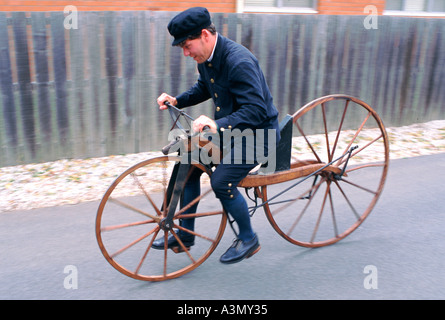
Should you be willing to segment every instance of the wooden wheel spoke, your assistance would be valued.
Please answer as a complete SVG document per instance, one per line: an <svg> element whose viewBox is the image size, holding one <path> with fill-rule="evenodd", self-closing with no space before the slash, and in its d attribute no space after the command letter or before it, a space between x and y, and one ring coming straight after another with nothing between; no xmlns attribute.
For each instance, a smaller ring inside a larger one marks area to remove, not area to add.
<svg viewBox="0 0 445 320"><path fill-rule="evenodd" d="M332 150L330 159L333 159L337 147L338 141L340 136L344 121L348 108L348 107L350 100L346 100L346 102L342 116L337 133L336 138L334 142Z"/></svg>
<svg viewBox="0 0 445 320"><path fill-rule="evenodd" d="M164 278L167 274L167 261L168 243L168 232L164 232L164 261L163 274Z"/></svg>
<svg viewBox="0 0 445 320"><path fill-rule="evenodd" d="M278 208L273 211L272 215L280 214L279 213L285 211L283 210L287 208L297 201L302 199L308 195L311 194L311 198L315 195L316 191L318 188L325 180L323 177L318 183L314 185L304 192L298 196L293 199L288 200L285 204ZM276 203L269 203L269 206L274 204ZM309 204L310 202L311 199L309 199Z"/></svg>
<svg viewBox="0 0 445 320"><path fill-rule="evenodd" d="M308 201L300 213L297 217L297 218L291 226L287 233L287 235L290 235L293 231L305 213L307 209L310 205L320 187L322 183L326 181L325 177L324 179L323 177L316 185L311 188L311 189L313 192L311 196L308 200Z"/></svg>
<svg viewBox="0 0 445 320"><path fill-rule="evenodd" d="M342 155L345 156L351 147L358 135L362 130L364 126L370 117L371 116L371 112L368 112L367 116L365 118L357 130L353 137L350 141L348 145L345 149ZM345 157L342 158L337 161L336 167L337 166L346 158Z"/></svg>
<svg viewBox="0 0 445 320"><path fill-rule="evenodd" d="M152 245L158 234L160 230L160 228L157 228L157 229L153 235L153 236L142 257L136 269L135 270L135 274L139 274L139 271L148 254L149 250L151 249Z"/></svg>
<svg viewBox="0 0 445 320"><path fill-rule="evenodd" d="M365 191L374 195L378 194L377 193L376 191L373 191L365 187L359 185L355 183L351 182L346 179L342 179L342 181L351 185L355 187Z"/></svg>
<svg viewBox="0 0 445 320"><path fill-rule="evenodd" d="M171 232L172 234L178 242L183 251L185 251L192 262L192 263L196 263L195 259L192 257L189 251L185 246L174 230L172 228Z"/></svg>
<svg viewBox="0 0 445 320"><path fill-rule="evenodd" d="M147 220L129 223L117 225L108 226L106 227L102 227L100 230L103 232L111 231L115 230L129 227L142 225L156 222L155 220L151 219L149 220Z"/></svg>
<svg viewBox="0 0 445 320"><path fill-rule="evenodd" d="M320 223L324 210L327 198L330 191L330 182L327 182L327 186L323 199L321 207L316 224L314 229L312 235L310 242L313 243L316 235L319 228Z"/></svg>
<svg viewBox="0 0 445 320"><path fill-rule="evenodd" d="M219 215L223 214L223 211L219 210L220 211L213 211L197 213L183 214L176 216L175 215L175 219L195 218L200 217L205 217Z"/></svg>
<svg viewBox="0 0 445 320"><path fill-rule="evenodd" d="M359 148L351 153L351 158L352 158L360 152L367 148L383 137L383 135L380 135L380 136L367 143L367 144ZM340 165L346 161L347 157L343 157L340 161L339 165Z"/></svg>
<svg viewBox="0 0 445 320"><path fill-rule="evenodd" d="M168 185L166 171L166 166L164 163L163 168L163 193L164 195L163 200L162 209L165 214L166 215L168 211L167 194L167 187Z"/></svg>
<svg viewBox="0 0 445 320"><path fill-rule="evenodd" d="M344 172L349 173L358 170L366 168L375 167L383 167L386 165L383 163L370 163L368 164L360 165L352 167L350 167Z"/></svg>
<svg viewBox="0 0 445 320"><path fill-rule="evenodd" d="M148 213L129 204L115 198L110 197L109 200L114 203L125 208L151 218L157 222L158 222L160 218L156 216L152 215Z"/></svg>
<svg viewBox="0 0 445 320"><path fill-rule="evenodd" d="M334 230L335 237L338 237L338 230L336 218L333 201L332 194L331 190L329 190L329 198L331 210L332 221Z"/></svg>
<svg viewBox="0 0 445 320"><path fill-rule="evenodd" d="M174 223L174 227L178 229L191 234L199 237L206 240L211 242L214 243L217 241L201 234L196 233L196 232L185 228L179 225L175 224Z"/></svg>
<svg viewBox="0 0 445 320"><path fill-rule="evenodd" d="M304 138L309 147L317 159L317 160L320 164L322 162L316 151L314 149L312 145L303 131L301 127L298 122L297 120L296 122L295 122L300 133Z"/></svg>
<svg viewBox="0 0 445 320"><path fill-rule="evenodd" d="M158 225L156 228L154 228L145 234L133 241L127 245L123 247L114 253L109 256L113 258L115 257L123 252L133 246L139 242L152 234L158 230L160 230L159 229Z"/></svg>
<svg viewBox="0 0 445 320"><path fill-rule="evenodd" d="M186 211L201 200L203 198L211 192L213 190L210 188L205 192L203 193L199 196L194 199L185 206L178 211L175 215L178 216L185 212Z"/></svg>
<svg viewBox="0 0 445 320"><path fill-rule="evenodd" d="M361 218L352 204L352 203L346 195L343 189L337 181L335 181L335 183L338 188L342 194L344 198L348 204L355 216L358 222Z"/></svg>
<svg viewBox="0 0 445 320"><path fill-rule="evenodd" d="M144 194L148 201L149 201L153 208L156 212L158 216L161 216L162 214L161 212L154 202L151 197L146 191L144 187L139 180L134 172L132 172L131 175L138 186Z"/></svg>
<svg viewBox="0 0 445 320"><path fill-rule="evenodd" d="M332 157L330 150L330 146L329 142L327 125L326 116L325 104L323 102L321 105L322 108L323 122L325 134L326 145L327 151L326 149L329 163L332 159L331 157Z"/></svg>

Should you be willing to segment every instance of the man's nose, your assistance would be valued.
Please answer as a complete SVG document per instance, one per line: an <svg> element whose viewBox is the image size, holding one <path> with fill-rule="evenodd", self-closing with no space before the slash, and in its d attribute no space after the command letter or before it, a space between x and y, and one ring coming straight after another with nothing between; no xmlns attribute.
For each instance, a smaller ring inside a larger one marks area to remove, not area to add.
<svg viewBox="0 0 445 320"><path fill-rule="evenodd" d="M190 55L190 51L184 48L183 49L183 53L185 57L186 55L186 57Z"/></svg>

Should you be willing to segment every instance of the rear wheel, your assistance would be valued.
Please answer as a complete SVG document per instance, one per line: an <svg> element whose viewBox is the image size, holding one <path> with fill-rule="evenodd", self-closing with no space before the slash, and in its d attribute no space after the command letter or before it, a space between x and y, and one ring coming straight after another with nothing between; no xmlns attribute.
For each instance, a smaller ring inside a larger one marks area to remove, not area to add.
<svg viewBox="0 0 445 320"><path fill-rule="evenodd" d="M292 164L293 167L317 163L326 164L343 155L344 157L332 164L342 170L347 164L344 176L340 176L331 172L321 172L306 180L264 205L265 212L274 229L284 238L294 244L309 247L319 247L334 243L346 237L362 223L374 207L382 191L386 179L389 161L389 145L386 131L381 120L375 111L365 103L353 97L342 95L331 95L314 100L303 107L293 115L294 130L293 153L299 159ZM264 203L298 181L296 180L280 183L278 187L264 186L261 190ZM347 152L354 146L359 146L352 152L348 162Z"/></svg>

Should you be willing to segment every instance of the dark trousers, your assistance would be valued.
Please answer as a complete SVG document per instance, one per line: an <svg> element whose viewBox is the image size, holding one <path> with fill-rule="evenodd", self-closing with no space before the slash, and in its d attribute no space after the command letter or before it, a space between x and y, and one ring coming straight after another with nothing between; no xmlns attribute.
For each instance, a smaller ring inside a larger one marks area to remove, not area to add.
<svg viewBox="0 0 445 320"><path fill-rule="evenodd" d="M250 171L257 165L253 164L227 164L221 163L216 168L210 178L211 186L216 196L221 202L226 211L234 218L238 225L239 231L239 238L244 241L252 239L254 235L250 222L250 218L246 201L237 188L240 181L245 178ZM184 206L200 195L200 178L203 172L199 169L195 168L186 184L184 191L183 204ZM194 218L182 220L182 226L190 230L194 230ZM196 212L198 204L196 204L184 213L192 213Z"/></svg>

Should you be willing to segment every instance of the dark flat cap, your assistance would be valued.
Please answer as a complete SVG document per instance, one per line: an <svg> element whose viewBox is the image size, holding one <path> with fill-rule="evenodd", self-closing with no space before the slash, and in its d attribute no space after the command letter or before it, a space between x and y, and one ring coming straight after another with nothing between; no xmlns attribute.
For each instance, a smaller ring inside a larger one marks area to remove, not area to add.
<svg viewBox="0 0 445 320"><path fill-rule="evenodd" d="M172 45L173 46L177 45L182 42L186 40L188 36L193 35L199 33L203 29L207 28L211 24L211 20L210 15L207 9L202 7L193 7L182 12L177 15L172 19L168 25L168 31L174 38Z"/></svg>

